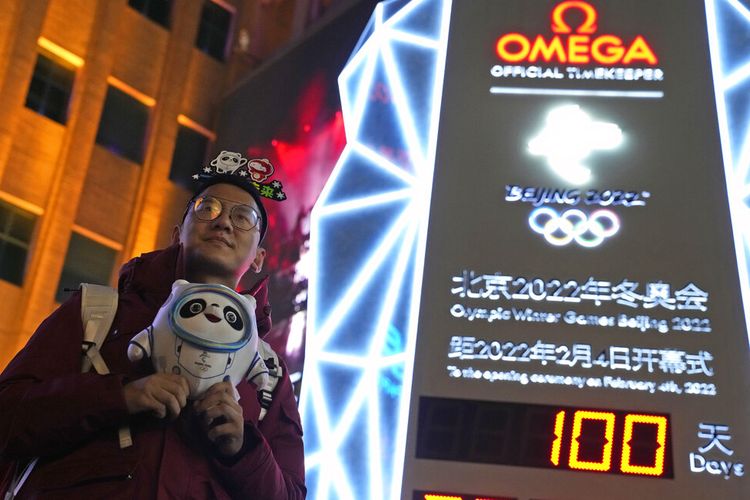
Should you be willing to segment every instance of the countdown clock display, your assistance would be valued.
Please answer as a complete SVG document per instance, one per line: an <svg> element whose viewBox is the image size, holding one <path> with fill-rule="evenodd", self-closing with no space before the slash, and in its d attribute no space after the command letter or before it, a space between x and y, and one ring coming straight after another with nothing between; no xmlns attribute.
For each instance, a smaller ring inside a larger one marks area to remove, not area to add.
<svg viewBox="0 0 750 500"><path fill-rule="evenodd" d="M420 410L416 454L418 458L568 470L591 471L662 478L673 478L673 460L671 450L671 435L668 414L645 414L606 409L586 409L555 406L422 397L419 403Z"/></svg>
<svg viewBox="0 0 750 500"><path fill-rule="evenodd" d="M716 29L730 29L745 18L736 2L650 0L474 0L452 3L413 368L402 492L402 499L512 499L750 498L746 465L750 460L750 356L743 293L747 283L745 255L738 233L739 215L729 158L742 147L726 148L725 111L715 97L740 77L747 62L730 65L728 54L717 54Z"/></svg>

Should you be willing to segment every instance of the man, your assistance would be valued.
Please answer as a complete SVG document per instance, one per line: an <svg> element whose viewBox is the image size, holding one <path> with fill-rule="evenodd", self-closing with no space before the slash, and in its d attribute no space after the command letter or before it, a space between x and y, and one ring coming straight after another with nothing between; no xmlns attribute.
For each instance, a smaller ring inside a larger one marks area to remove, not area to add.
<svg viewBox="0 0 750 500"><path fill-rule="evenodd" d="M182 223L174 229L172 246L133 259L120 270L119 303L113 325L100 351L112 374L80 373L82 328L80 292L76 294L43 322L28 343L0 376L0 457L22 461L37 456L41 458L19 492L18 498L228 499L297 499L305 496L301 423L285 366L266 416L259 421L260 406L254 385L244 380L235 389L228 381L213 385L199 401L188 401L188 383L180 374L154 374L149 360L131 364L126 355L128 340L148 325L169 294L174 280L180 278L193 282L220 283L234 289L246 270L260 271L266 252L258 246L268 226L259 192L243 177L225 173L208 177L188 204ZM264 282L253 291L258 304L256 315L261 336L271 327ZM121 448L116 435L121 425L130 427L133 445Z"/></svg>

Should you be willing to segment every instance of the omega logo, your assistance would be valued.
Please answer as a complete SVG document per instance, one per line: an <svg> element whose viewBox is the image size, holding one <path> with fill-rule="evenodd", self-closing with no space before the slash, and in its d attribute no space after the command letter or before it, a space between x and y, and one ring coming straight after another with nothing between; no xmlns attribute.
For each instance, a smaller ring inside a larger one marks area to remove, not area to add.
<svg viewBox="0 0 750 500"><path fill-rule="evenodd" d="M590 3L580 0L567 0L558 4L553 10L551 16L551 31L556 34L547 40L541 35L530 37L520 33L507 33L499 38L496 45L496 53L500 59L510 63L526 62L533 63L540 61L576 64L587 64L592 62L607 65L640 63L655 66L659 60L645 39L639 34L632 42L627 43L620 37L610 34L604 34L594 37L597 27L598 12ZM565 19L566 13L573 9L583 12L583 22L574 29Z"/></svg>

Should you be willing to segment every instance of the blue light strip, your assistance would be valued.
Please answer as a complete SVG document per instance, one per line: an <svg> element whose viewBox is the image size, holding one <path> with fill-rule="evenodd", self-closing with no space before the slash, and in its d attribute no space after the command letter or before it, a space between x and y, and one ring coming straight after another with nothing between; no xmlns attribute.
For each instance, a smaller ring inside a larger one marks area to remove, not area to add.
<svg viewBox="0 0 750 500"><path fill-rule="evenodd" d="M451 0L393 0L379 3L370 22L371 32L339 76L339 83L347 145L312 212L307 341L300 408L304 424L308 494L310 498L383 499L400 497L419 303L451 5Z"/></svg>
<svg viewBox="0 0 750 500"><path fill-rule="evenodd" d="M750 112L747 101L742 101L750 95L750 55L744 42L750 34L750 9L736 0L705 0L713 77L727 186L741 288L748 333L750 337L750 284L748 280L748 260L750 256L750 209L747 198L750 193Z"/></svg>

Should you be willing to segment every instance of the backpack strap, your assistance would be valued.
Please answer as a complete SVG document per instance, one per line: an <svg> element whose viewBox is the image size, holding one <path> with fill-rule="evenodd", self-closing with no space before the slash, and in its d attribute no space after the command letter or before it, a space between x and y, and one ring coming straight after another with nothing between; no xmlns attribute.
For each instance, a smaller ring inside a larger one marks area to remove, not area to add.
<svg viewBox="0 0 750 500"><path fill-rule="evenodd" d="M93 367L98 374L103 375L109 374L109 370L100 353L99 348L103 343L112 325L118 307L118 291L112 287L87 283L81 283L81 289L82 293L81 312L82 323L84 328L82 346L83 356L81 369L83 374L87 372ZM128 425L123 425L118 430L120 448L125 448L132 445L132 436Z"/></svg>
<svg viewBox="0 0 750 500"><path fill-rule="evenodd" d="M261 408L259 421L263 419L273 400L273 392L278 384L283 372L278 356L268 343L261 339L258 340L258 353L263 361L267 370L267 376L261 378L261 385L258 389L258 397Z"/></svg>
<svg viewBox="0 0 750 500"><path fill-rule="evenodd" d="M83 328L81 373L87 373L93 366L97 373L104 375L110 373L101 355L99 349L107 335L116 314L118 303L118 292L113 288L101 285L82 283L81 288L82 295L81 308L81 316ZM40 458L36 457L24 465L23 469L17 470L4 496L4 500L14 500ZM132 445L132 439L129 427L123 425L118 431L120 447L124 448Z"/></svg>
<svg viewBox="0 0 750 500"><path fill-rule="evenodd" d="M88 372L93 366L97 373L104 375L109 373L108 368L100 354L99 349L107 335L114 319L117 310L118 300L118 291L107 286L85 283L81 283L81 289L82 295L81 314L84 331L82 344L83 356L81 369L83 373Z"/></svg>

